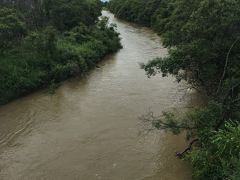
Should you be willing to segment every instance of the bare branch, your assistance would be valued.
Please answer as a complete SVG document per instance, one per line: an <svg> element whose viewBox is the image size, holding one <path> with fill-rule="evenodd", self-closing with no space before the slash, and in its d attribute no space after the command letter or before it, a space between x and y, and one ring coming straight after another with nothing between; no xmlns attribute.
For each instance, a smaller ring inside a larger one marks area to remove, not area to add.
<svg viewBox="0 0 240 180"><path fill-rule="evenodd" d="M240 40L239 37L233 42L233 43L230 48L227 54L227 55L224 68L222 76L220 80L216 94L218 94L220 90L222 83L226 74L228 63L229 65L229 57L232 50L236 43Z"/></svg>
<svg viewBox="0 0 240 180"><path fill-rule="evenodd" d="M176 155L177 157L181 158L188 152L192 150L192 148L193 144L199 141L199 139L195 139L193 140L192 140L187 148L182 152L181 153L177 152Z"/></svg>

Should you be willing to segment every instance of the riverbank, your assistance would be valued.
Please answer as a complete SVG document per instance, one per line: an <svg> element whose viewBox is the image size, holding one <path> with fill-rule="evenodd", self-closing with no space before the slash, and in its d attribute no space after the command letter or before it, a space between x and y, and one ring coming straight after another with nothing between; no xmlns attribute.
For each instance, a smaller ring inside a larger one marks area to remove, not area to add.
<svg viewBox="0 0 240 180"><path fill-rule="evenodd" d="M202 0L198 1L176 0L167 1L163 0L111 0L108 5L109 8L117 17L146 26L150 27L161 35L163 45L168 48L168 56L150 59L148 63L142 64L142 67L145 71L148 77L153 77L159 74L165 77L170 75L174 76L178 82L186 80L190 87L197 90L208 97L209 101L204 107L196 108L188 113L183 117L179 117L171 113L164 113L162 118L152 116L147 117L148 121L152 122L154 127L160 130L170 130L173 134L178 134L184 131L188 132L186 138L190 140L189 144L184 151L177 153L177 157L188 160L192 164L193 170L193 179L230 179L232 180L239 179L240 159L239 157L240 147L235 145L240 143L240 69L239 56L240 48L239 27L240 3L236 1L216 1Z"/></svg>
<svg viewBox="0 0 240 180"><path fill-rule="evenodd" d="M69 23L69 18L80 18L81 14L77 14L71 17L54 22L56 17L52 17L47 20L44 19L39 22L45 21L46 25L38 25L35 27L28 25L28 21L30 15L22 10L7 4L5 5L0 4L1 8L0 13L0 29L3 34L1 34L3 40L0 45L0 105L6 103L19 97L30 93L42 87L50 86L51 89L58 83L70 77L85 73L96 66L97 63L107 55L117 52L121 47L119 35L113 26L109 26L106 18L97 21L100 10L97 4L91 4L92 8L96 8L96 15L92 15L91 12L87 12L93 19L86 22L83 21L89 17L82 17L84 20L74 22ZM66 13L73 11L73 9L59 9L60 13ZM40 8L37 3L33 8ZM60 23L67 24L69 26L64 26ZM70 7L72 2L68 2ZM35 19L33 23L38 23ZM14 21L10 19L14 17ZM3 29L4 27L9 29Z"/></svg>
<svg viewBox="0 0 240 180"><path fill-rule="evenodd" d="M109 29L102 30L96 30L90 35L94 40L87 41L82 44L75 44L60 35L56 38L56 51L55 57L50 57L46 59L40 55L32 51L32 49L26 50L15 52L11 52L11 54L4 55L0 57L0 70L2 75L0 78L0 104L4 104L23 95L30 93L44 86L53 85L62 81L70 77L84 74L96 66L97 63L107 55L115 52L121 48L120 41L117 33Z"/></svg>

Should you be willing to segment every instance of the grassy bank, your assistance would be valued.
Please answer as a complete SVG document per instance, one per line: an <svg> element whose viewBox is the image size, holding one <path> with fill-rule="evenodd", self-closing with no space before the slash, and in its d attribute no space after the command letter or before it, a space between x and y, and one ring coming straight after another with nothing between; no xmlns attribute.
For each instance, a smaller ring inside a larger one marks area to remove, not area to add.
<svg viewBox="0 0 240 180"><path fill-rule="evenodd" d="M97 1L64 1L66 0L56 1L51 4L45 0L43 4L38 1L31 1L33 9L29 9L29 4L18 4L11 1L1 4L0 15L0 36L1 40L0 47L0 104L4 104L18 97L31 92L41 87L52 83L56 83L66 79L71 76L84 73L95 66L105 55L115 52L121 47L119 35L115 30L113 26L109 26L106 17L99 21L98 18L101 13L101 4Z"/></svg>

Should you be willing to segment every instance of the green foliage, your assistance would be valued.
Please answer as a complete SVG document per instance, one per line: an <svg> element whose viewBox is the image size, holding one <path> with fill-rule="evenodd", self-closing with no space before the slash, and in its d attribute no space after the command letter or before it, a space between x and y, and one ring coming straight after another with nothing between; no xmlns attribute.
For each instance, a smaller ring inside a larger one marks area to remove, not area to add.
<svg viewBox="0 0 240 180"><path fill-rule="evenodd" d="M96 0L89 0L91 1L84 0L78 1L80 0L74 0L70 1L64 0L59 0L52 2L51 6L52 8L50 12L49 13L53 23L59 30L69 30L76 26L81 22L87 25L91 25L95 23L97 18L97 17L101 15L101 5L100 1Z"/></svg>
<svg viewBox="0 0 240 180"><path fill-rule="evenodd" d="M84 73L95 66L101 59L104 56L109 53L115 52L121 47L119 35L115 30L113 26L108 26L108 19L98 20L101 10L101 3L97 0L77 0L69 1L65 0L35 1L29 0L28 4L24 2L19 4L18 1L5 1L5 4L0 3L4 7L0 9L0 36L1 40L0 48L0 52L5 52L0 54L0 104L4 104L13 99L30 92L42 86L50 84L51 90L59 82L71 76Z"/></svg>
<svg viewBox="0 0 240 180"><path fill-rule="evenodd" d="M208 137L204 140L201 141L199 147L195 147L193 151L185 157L192 162L194 170L193 177L200 180L208 179L219 180L224 179L235 180L239 179L240 157L240 125L230 122L231 123L226 123L224 128L218 131L212 131L208 133Z"/></svg>
<svg viewBox="0 0 240 180"><path fill-rule="evenodd" d="M149 1L141 0L111 0L108 5L108 7L117 17L126 19L127 20L142 24L143 25L150 26L151 24L151 18L159 6L161 1L157 0L147 0Z"/></svg>

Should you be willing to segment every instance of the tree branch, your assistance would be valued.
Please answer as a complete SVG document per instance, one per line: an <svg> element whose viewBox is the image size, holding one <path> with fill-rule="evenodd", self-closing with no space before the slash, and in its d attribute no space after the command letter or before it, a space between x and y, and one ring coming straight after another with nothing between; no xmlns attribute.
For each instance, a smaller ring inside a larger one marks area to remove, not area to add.
<svg viewBox="0 0 240 180"><path fill-rule="evenodd" d="M199 141L198 137L197 139L192 140L189 145L184 151L180 153L181 152L177 152L176 155L177 157L181 158L188 152L192 150L192 148L193 144Z"/></svg>
<svg viewBox="0 0 240 180"><path fill-rule="evenodd" d="M240 40L239 37L233 42L233 43L230 48L227 54L227 55L224 68L222 76L220 80L216 94L218 94L220 90L222 83L226 74L228 63L229 65L229 57L232 50L236 43Z"/></svg>

